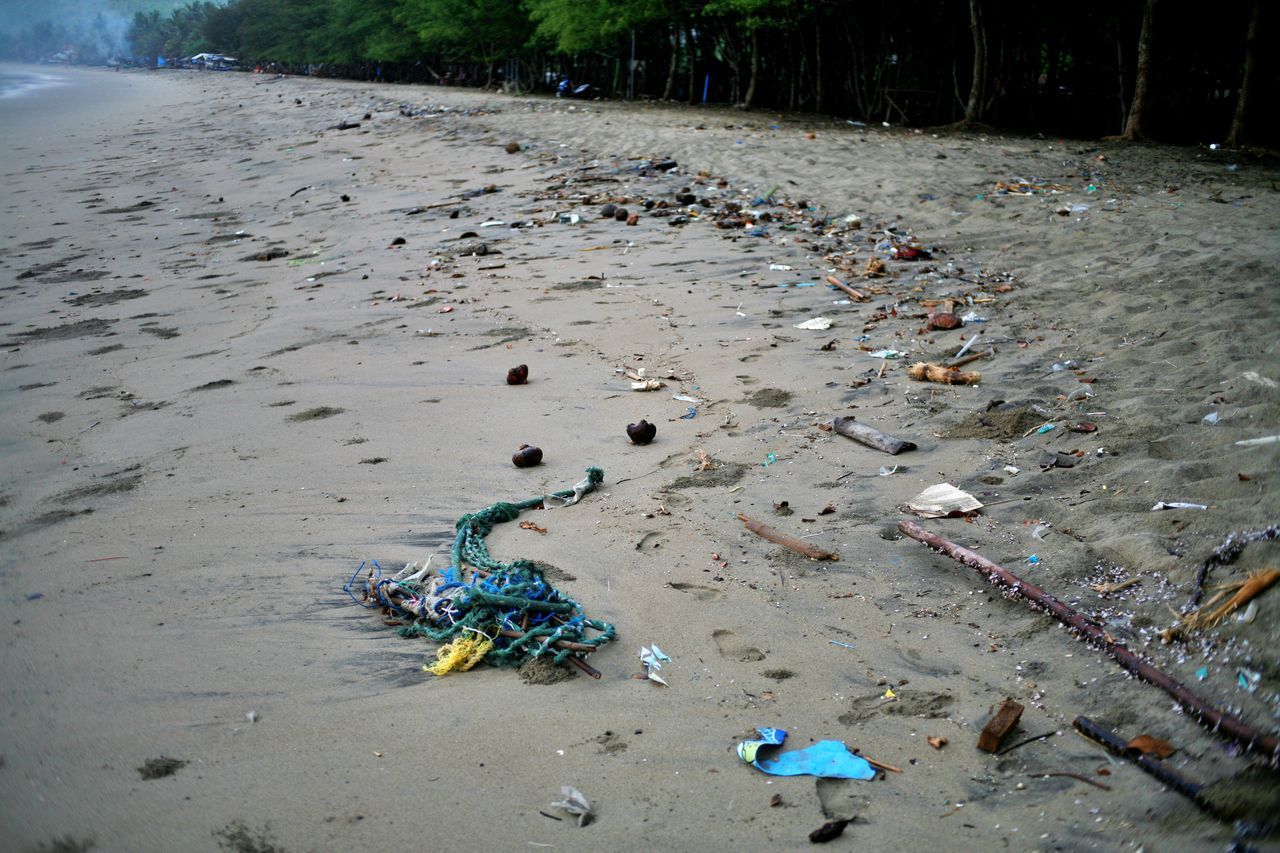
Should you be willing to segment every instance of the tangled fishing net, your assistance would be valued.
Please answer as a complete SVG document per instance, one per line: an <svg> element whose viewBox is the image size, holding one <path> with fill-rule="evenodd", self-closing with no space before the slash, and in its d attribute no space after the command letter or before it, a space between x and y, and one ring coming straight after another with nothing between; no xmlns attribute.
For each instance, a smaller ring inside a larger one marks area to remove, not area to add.
<svg viewBox="0 0 1280 853"><path fill-rule="evenodd" d="M538 658L548 658L555 663L574 662L615 637L614 625L587 617L580 604L548 583L537 564L520 558L504 564L492 558L484 541L495 525L516 519L523 510L544 506L570 506L595 489L604 480L601 468L589 467L586 478L569 489L515 503L500 502L461 517L455 525L457 532L451 551L451 565L436 573L413 562L391 577L384 577L378 562L362 563L343 589L361 606L381 609L385 616L399 623L398 634L407 638L420 636L441 643L434 662L423 669L437 675L468 670L482 661L491 665L513 667Z"/></svg>

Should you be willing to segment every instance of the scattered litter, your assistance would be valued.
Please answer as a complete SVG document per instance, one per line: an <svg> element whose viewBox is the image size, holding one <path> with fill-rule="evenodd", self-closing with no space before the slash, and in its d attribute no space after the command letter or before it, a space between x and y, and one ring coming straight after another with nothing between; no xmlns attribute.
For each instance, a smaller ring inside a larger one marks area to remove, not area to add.
<svg viewBox="0 0 1280 853"><path fill-rule="evenodd" d="M1250 693L1255 693L1260 683L1261 677L1261 673L1257 671L1244 668L1240 668L1237 672L1237 681L1240 688L1245 690Z"/></svg>
<svg viewBox="0 0 1280 853"><path fill-rule="evenodd" d="M703 400L694 396L683 394L677 394L672 397L673 400L697 404L701 404Z"/></svg>
<svg viewBox="0 0 1280 853"><path fill-rule="evenodd" d="M899 472L902 467L896 465L891 467L881 466L879 470L879 476L890 476Z"/></svg>
<svg viewBox="0 0 1280 853"><path fill-rule="evenodd" d="M738 743L737 750L740 759L770 775L779 776L795 776L804 775L827 778L855 779L864 781L874 779L876 772L864 758L852 754L844 743L837 741L820 741L804 749L780 754L773 758L763 758L758 755L762 749L780 747L788 736L786 730L764 727L758 727L761 740L751 740Z"/></svg>
<svg viewBox="0 0 1280 853"><path fill-rule="evenodd" d="M1026 563L1033 567L1039 565L1041 561L1037 554L1033 554L1024 560Z"/></svg>
<svg viewBox="0 0 1280 853"><path fill-rule="evenodd" d="M491 220L480 223L480 227L489 227L502 226L506 224L504 221L496 220Z"/></svg>
<svg viewBox="0 0 1280 853"><path fill-rule="evenodd" d="M1024 710L1024 706L1011 698L1006 698L989 722L984 727L979 737L977 745L979 749L992 754L998 752L1002 741L1017 724Z"/></svg>
<svg viewBox="0 0 1280 853"><path fill-rule="evenodd" d="M769 270L774 271L790 271L794 268L792 266L784 264L778 264L774 263L769 265Z"/></svg>
<svg viewBox="0 0 1280 853"><path fill-rule="evenodd" d="M694 407L687 407L687 411L686 414L680 416L680 419L694 419L697 415L697 409Z"/></svg>
<svg viewBox="0 0 1280 853"><path fill-rule="evenodd" d="M964 324L983 323L988 322L988 317L980 316L975 312L971 311L960 317Z"/></svg>
<svg viewBox="0 0 1280 853"><path fill-rule="evenodd" d="M1272 435L1250 439L1236 441L1234 445L1245 447L1261 446L1271 444L1280 443L1280 435Z"/></svg>
<svg viewBox="0 0 1280 853"><path fill-rule="evenodd" d="M579 827L586 826L595 817L590 804L586 797L574 787L562 784L561 791L562 800L554 801L550 804L552 808L558 808L577 817L577 823Z"/></svg>
<svg viewBox="0 0 1280 853"><path fill-rule="evenodd" d="M1008 474L1012 476L1020 473L1020 468L1016 466L1010 464L1004 466L1003 470Z"/></svg>
<svg viewBox="0 0 1280 853"><path fill-rule="evenodd" d="M762 463L762 467L769 467L777 462L777 457L775 453L770 452L766 456L764 462Z"/></svg>
<svg viewBox="0 0 1280 853"><path fill-rule="evenodd" d="M926 740L930 746L936 750L940 750L949 743L948 739L944 736L927 736Z"/></svg>
<svg viewBox="0 0 1280 853"><path fill-rule="evenodd" d="M1045 423L1045 424L1035 429L1036 434L1045 434L1053 430L1056 426L1052 423Z"/></svg>
<svg viewBox="0 0 1280 853"><path fill-rule="evenodd" d="M1091 398L1095 396L1095 393L1090 385L1081 382L1078 386L1066 395L1066 401L1073 402Z"/></svg>
<svg viewBox="0 0 1280 853"><path fill-rule="evenodd" d="M948 483L943 483L929 487L910 500L907 505L907 509L924 518L939 518L957 516L980 510L984 505L972 495Z"/></svg>
<svg viewBox="0 0 1280 853"><path fill-rule="evenodd" d="M855 646L851 644L835 640L829 640L829 644L841 647L848 649L855 649Z"/></svg>
<svg viewBox="0 0 1280 853"><path fill-rule="evenodd" d="M1162 633L1162 638L1167 641L1190 630L1205 629L1213 627L1245 604L1249 604L1256 611L1254 599L1280 580L1280 570L1272 569L1265 569L1249 575L1245 580L1222 585L1217 593L1202 608L1186 615L1176 626ZM1228 600L1213 610L1208 610L1228 595L1233 589L1234 593ZM1249 615L1247 610L1243 615Z"/></svg>
<svg viewBox="0 0 1280 853"><path fill-rule="evenodd" d="M1046 524L1039 524L1032 531L1032 537L1037 540L1044 541L1045 535L1052 530L1052 525Z"/></svg>
<svg viewBox="0 0 1280 853"><path fill-rule="evenodd" d="M1186 502L1173 502L1159 501L1151 509L1151 511L1157 511L1173 509L1184 510L1206 510L1209 506L1201 504Z"/></svg>
<svg viewBox="0 0 1280 853"><path fill-rule="evenodd" d="M1166 740L1147 734L1141 734L1130 740L1126 746L1126 751L1147 755L1155 755L1162 759L1167 758L1175 752L1176 748Z"/></svg>
<svg viewBox="0 0 1280 853"><path fill-rule="evenodd" d="M654 643L649 646L641 648L639 654L640 659L645 669L647 678L652 681L665 686L669 686L667 682L656 672L662 668L662 662L671 662L671 658L667 655Z"/></svg>
<svg viewBox="0 0 1280 853"><path fill-rule="evenodd" d="M1241 375L1245 380L1271 388L1280 388L1280 384L1277 381L1261 375L1255 371L1247 371Z"/></svg>
<svg viewBox="0 0 1280 853"><path fill-rule="evenodd" d="M897 359L902 357L906 353L892 349L881 349L867 354L872 358L885 359Z"/></svg>
<svg viewBox="0 0 1280 853"><path fill-rule="evenodd" d="M665 387L665 383L659 380L645 379L647 380L633 381L631 384L631 390L644 392L660 390Z"/></svg>
<svg viewBox="0 0 1280 853"><path fill-rule="evenodd" d="M1203 666L1196 670L1195 674L1198 681L1205 681L1209 675L1209 669L1207 666Z"/></svg>
<svg viewBox="0 0 1280 853"><path fill-rule="evenodd" d="M246 713L246 719L251 723L256 723L260 718L260 716L256 710L251 710Z"/></svg>
<svg viewBox="0 0 1280 853"><path fill-rule="evenodd" d="M975 385L981 383L981 373L976 371L965 371L939 364L919 362L908 368L908 377L918 381L925 381L953 385Z"/></svg>
<svg viewBox="0 0 1280 853"><path fill-rule="evenodd" d="M1202 419L1202 423L1209 425L1213 425L1219 422L1221 415L1219 411L1214 411L1205 415Z"/></svg>
<svg viewBox="0 0 1280 853"><path fill-rule="evenodd" d="M897 438L882 432L864 424L859 423L852 417L836 417L833 423L834 430L839 434L865 445L889 454L894 455L906 451L915 450L918 446L913 442Z"/></svg>
<svg viewBox="0 0 1280 853"><path fill-rule="evenodd" d="M805 330L826 330L832 328L832 321L825 317L816 317L794 325L794 328Z"/></svg>

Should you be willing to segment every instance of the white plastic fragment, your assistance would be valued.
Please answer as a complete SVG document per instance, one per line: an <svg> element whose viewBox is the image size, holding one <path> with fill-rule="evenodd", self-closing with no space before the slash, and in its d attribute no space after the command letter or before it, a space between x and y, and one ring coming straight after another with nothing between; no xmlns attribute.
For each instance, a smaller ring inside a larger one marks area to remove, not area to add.
<svg viewBox="0 0 1280 853"><path fill-rule="evenodd" d="M1151 511L1157 511L1173 509L1186 510L1206 510L1208 507L1202 504L1187 502L1173 502L1159 501L1152 507Z"/></svg>
<svg viewBox="0 0 1280 853"><path fill-rule="evenodd" d="M646 671L648 679L664 686L669 686L667 682L656 672L662 668L662 662L669 662L673 660L654 644L649 645L640 649L639 657Z"/></svg>
<svg viewBox="0 0 1280 853"><path fill-rule="evenodd" d="M943 483L929 487L910 500L907 505L908 509L924 518L936 518L971 512L982 508L983 504L972 495L948 483Z"/></svg>
<svg viewBox="0 0 1280 853"><path fill-rule="evenodd" d="M571 815L577 816L578 827L586 826L594 817L593 811L589 802L585 796L574 787L567 785L561 785L561 795L563 799L551 802L551 807L561 809Z"/></svg>
<svg viewBox="0 0 1280 853"><path fill-rule="evenodd" d="M816 317L794 325L794 328L805 330L826 330L831 328L832 322L829 318L821 317Z"/></svg>
<svg viewBox="0 0 1280 853"><path fill-rule="evenodd" d="M1262 446L1270 444L1280 443L1280 435L1273 435L1243 440L1235 442L1235 445L1245 447Z"/></svg>

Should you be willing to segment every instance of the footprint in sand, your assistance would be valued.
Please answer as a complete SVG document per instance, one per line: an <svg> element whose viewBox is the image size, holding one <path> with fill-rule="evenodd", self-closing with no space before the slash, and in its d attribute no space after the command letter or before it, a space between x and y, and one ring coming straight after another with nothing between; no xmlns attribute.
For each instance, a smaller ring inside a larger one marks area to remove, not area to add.
<svg viewBox="0 0 1280 853"><path fill-rule="evenodd" d="M701 601L707 601L719 598L722 594L719 590L697 584L677 582L672 582L667 585L672 589L689 594Z"/></svg>
<svg viewBox="0 0 1280 853"><path fill-rule="evenodd" d="M827 779L819 778L816 782L816 790L823 816L830 820L853 820L857 815L865 812L870 806L870 798L858 793L854 782L846 779Z"/></svg>
<svg viewBox="0 0 1280 853"><path fill-rule="evenodd" d="M767 656L765 652L754 646L740 642L732 630L724 629L713 630L712 638L720 655L726 659L744 662L755 662L764 660Z"/></svg>

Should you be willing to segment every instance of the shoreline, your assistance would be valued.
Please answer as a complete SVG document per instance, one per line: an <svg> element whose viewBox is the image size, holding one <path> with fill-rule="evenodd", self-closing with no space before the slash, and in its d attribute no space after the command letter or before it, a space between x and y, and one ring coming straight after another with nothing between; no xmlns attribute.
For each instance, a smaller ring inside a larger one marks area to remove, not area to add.
<svg viewBox="0 0 1280 853"><path fill-rule="evenodd" d="M1243 375L1280 379L1272 303L1278 244L1274 171L1160 149L842 129L744 114L531 99L325 80L194 76L126 79L134 101L91 73L64 110L6 130L14 223L4 234L6 381L3 606L15 636L2 665L19 701L0 750L9 787L2 835L28 847L68 833L111 849L211 849L237 821L288 849L378 848L370 827L413 833L423 798L454 819L432 833L501 848L553 845L796 848L826 819L858 815L846 834L865 844L914 819L913 846L1223 844L1232 835L1126 764L1111 768L1112 793L1024 775L1107 760L1065 734L996 762L971 748L992 704L1012 695L1029 706L1022 734L1062 730L1081 712L1133 735L1146 730L1182 745L1186 770L1205 780L1234 776L1245 766L1167 702L1032 613L988 595L957 567L885 532L924 486L951 481L990 505L976 520L925 523L1089 609L1182 679L1263 726L1275 708L1276 676L1240 646L1274 641L1278 604L1263 596L1254 622L1228 626L1184 661L1149 639L1184 598L1191 570L1229 531L1269 524L1280 453L1233 444L1275 430L1278 392ZM536 557L569 576L558 585L621 635L589 660L605 677L529 686L508 669L432 678L419 670L433 646L404 640L350 603L339 588L362 558L391 565L445 552L462 513L572 485L589 463L606 470L602 492L536 519L547 535L500 525L489 541L494 555ZM738 762L731 749L758 724L789 728L795 743L834 737L907 771L877 783L772 780ZM798 230L732 239L704 222L674 227L645 210L637 227L592 218L605 197L670 199L687 183L715 201L747 202L780 185L778 217ZM856 274L899 213L936 258L896 263L870 302L848 304L821 284L838 251ZM974 329L999 342L979 387L925 386L904 377L910 361L949 356ZM1097 437L1023 436L980 422L992 396L1100 425ZM815 426L846 414L921 445L892 460ZM842 554L840 562L817 566L743 532L739 511ZM969 297L987 322L919 336L921 301ZM598 808L598 822L582 830L538 816L564 783L580 788ZM634 681L634 648L655 641L672 657L668 690ZM661 392L635 393L615 370L629 366L676 378ZM142 781L133 768L161 754L192 762L167 779ZM1217 581L1274 563L1275 546L1257 545ZM993 191L1018 176L1067 189L1022 197ZM545 448L544 465L517 472L508 454L524 441ZM659 427L653 446L629 446L622 428L644 416ZM863 216L861 230L812 230L820 214ZM1138 589L1102 599L1088 584L1136 576ZM1048 451L1085 451L1072 468L1037 469ZM679 175L643 177L640 160L674 157ZM1152 514L1156 500L1197 500L1210 510ZM1234 687L1237 667L1264 669L1257 693ZM505 370L524 361L532 384L508 389ZM792 328L822 314L835 321L827 333ZM699 483L699 449L721 466ZM1094 391L1082 406L1064 399L1080 384ZM866 354L885 347L907 354L889 362Z"/></svg>

